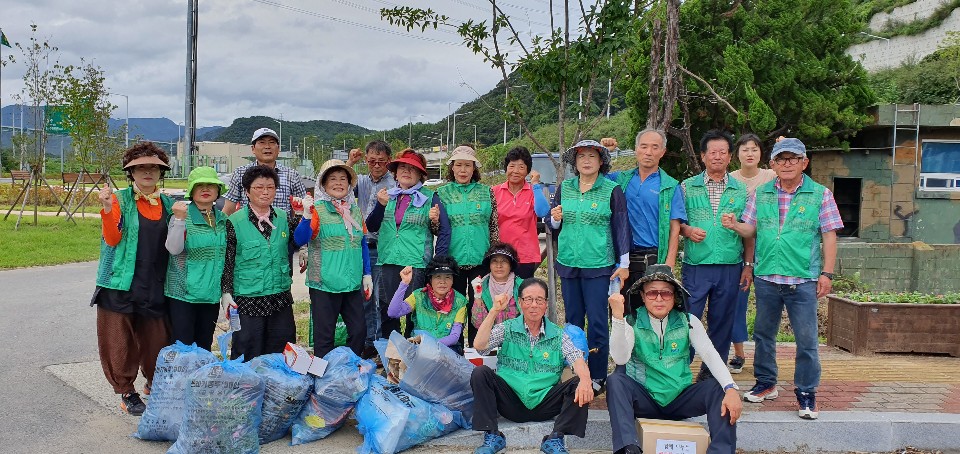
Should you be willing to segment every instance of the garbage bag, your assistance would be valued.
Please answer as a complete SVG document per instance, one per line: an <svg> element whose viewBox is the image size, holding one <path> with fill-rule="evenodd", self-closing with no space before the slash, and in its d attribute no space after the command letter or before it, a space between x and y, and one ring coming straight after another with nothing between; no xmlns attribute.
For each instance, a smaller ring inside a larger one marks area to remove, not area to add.
<svg viewBox="0 0 960 454"><path fill-rule="evenodd" d="M420 344L413 344L395 331L389 340L394 343L402 360L406 365L406 370L399 382L399 387L408 393L432 403L440 404L451 410L460 412L465 423L463 427L469 429L473 410L473 393L470 383L470 379L475 366L460 355L427 334L421 334Z"/></svg>
<svg viewBox="0 0 960 454"><path fill-rule="evenodd" d="M295 420L291 429L292 437L291 446L315 441L326 437L342 426L360 398L367 390L369 377L376 370L373 361L363 360L346 347L337 347L322 358L328 362L323 376L314 378L314 387L300 413Z"/></svg>
<svg viewBox="0 0 960 454"><path fill-rule="evenodd" d="M287 434L306 402L312 389L314 380L312 376L301 374L290 369L281 353L274 353L257 357L250 361L250 367L263 379L265 388L262 410L262 418L259 430L260 445L282 438Z"/></svg>
<svg viewBox="0 0 960 454"><path fill-rule="evenodd" d="M184 396L192 374L201 367L217 360L211 352L199 347L194 343L188 346L177 340L175 344L165 347L159 352L150 394L145 411L141 417L135 437L145 440L164 441L175 441L179 433L184 410Z"/></svg>
<svg viewBox="0 0 960 454"><path fill-rule="evenodd" d="M570 338L575 347L579 348L583 353L583 358L586 362L589 353L589 349L585 332L581 328L566 322L564 326L564 331ZM573 364L566 364L572 368Z"/></svg>
<svg viewBox="0 0 960 454"><path fill-rule="evenodd" d="M397 386L389 383L382 377L376 375L371 377L369 389L357 404L356 417L359 431L364 437L364 443L356 449L358 454L391 454L402 451L459 429L463 424L461 414L438 404L434 404L409 394Z"/></svg>
<svg viewBox="0 0 960 454"><path fill-rule="evenodd" d="M226 359L205 365L192 374L185 396L183 420L176 443L169 449L168 454L217 453L259 453L258 428L260 424L264 391L264 381L248 364L244 364L242 356L235 360ZM226 348L231 336L230 332L217 337L224 358L228 358Z"/></svg>

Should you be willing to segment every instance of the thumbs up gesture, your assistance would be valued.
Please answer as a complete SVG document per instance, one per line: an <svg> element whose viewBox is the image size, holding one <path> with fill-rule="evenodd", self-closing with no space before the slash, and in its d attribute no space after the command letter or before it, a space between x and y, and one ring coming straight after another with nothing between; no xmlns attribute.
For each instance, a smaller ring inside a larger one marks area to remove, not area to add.
<svg viewBox="0 0 960 454"><path fill-rule="evenodd" d="M104 186L99 192L98 197L103 207L104 212L108 213L111 211L112 207L113 191L110 185L109 181L105 181Z"/></svg>
<svg viewBox="0 0 960 454"><path fill-rule="evenodd" d="M439 217L440 213L439 206L435 204L435 205L430 209L429 214L430 221L435 224L439 224Z"/></svg>

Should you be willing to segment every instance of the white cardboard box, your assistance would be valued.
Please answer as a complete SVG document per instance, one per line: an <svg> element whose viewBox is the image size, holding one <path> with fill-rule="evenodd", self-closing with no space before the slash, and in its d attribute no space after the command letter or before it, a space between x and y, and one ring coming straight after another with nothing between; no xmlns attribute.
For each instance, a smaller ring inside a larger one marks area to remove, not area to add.
<svg viewBox="0 0 960 454"><path fill-rule="evenodd" d="M464 357L476 366L485 365L494 370L497 370L497 355L480 355L476 349L472 348L464 348Z"/></svg>
<svg viewBox="0 0 960 454"><path fill-rule="evenodd" d="M313 356L304 348L298 345L291 343L287 343L283 352L287 365L293 370L301 374L305 374L309 373L317 377L322 377L325 372L328 363L321 358L317 358Z"/></svg>

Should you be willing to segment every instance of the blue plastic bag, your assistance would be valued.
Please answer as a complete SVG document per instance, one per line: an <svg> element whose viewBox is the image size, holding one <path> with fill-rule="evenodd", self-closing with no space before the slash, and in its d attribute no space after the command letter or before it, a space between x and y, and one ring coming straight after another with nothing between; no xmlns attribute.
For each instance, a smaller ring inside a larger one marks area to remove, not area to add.
<svg viewBox="0 0 960 454"><path fill-rule="evenodd" d="M168 454L220 453L259 453L258 428L260 424L264 389L263 380L248 364L244 364L242 355L239 359L219 361L203 366L192 375L185 396L183 420L176 443L169 449ZM222 356L227 359L226 348L232 333L227 333L218 337Z"/></svg>
<svg viewBox="0 0 960 454"><path fill-rule="evenodd" d="M174 441L178 437L184 409L184 396L192 374L203 366L217 360L212 353L193 344L189 346L178 341L174 344L163 348L158 355L155 372L146 409L139 422L138 429L134 436L143 440L166 441Z"/></svg>
<svg viewBox="0 0 960 454"><path fill-rule="evenodd" d="M570 338L575 347L576 347L583 352L583 357L584 361L587 361L589 350L586 336L583 329L569 323L565 323L564 327L564 331ZM566 365L572 367L571 363Z"/></svg>
<svg viewBox="0 0 960 454"><path fill-rule="evenodd" d="M393 385L380 376L371 376L369 389L357 404L356 418L358 422L357 428L364 437L364 443L356 449L358 454L391 454L405 450L430 440L452 432L464 426L460 412L452 411L439 404L433 404L405 392L399 386Z"/></svg>
<svg viewBox="0 0 960 454"><path fill-rule="evenodd" d="M369 378L375 370L375 364L371 361L363 360L346 347L337 347L322 358L329 362L323 376L314 379L314 388L300 413L295 420L291 429L292 437L291 445L303 444L325 438L342 426L360 398L367 391Z"/></svg>
<svg viewBox="0 0 960 454"><path fill-rule="evenodd" d="M470 379L475 366L460 355L427 334L421 334L420 344L411 343L398 332L393 332L390 339L394 344L407 368L399 384L400 388L410 394L432 403L440 404L451 410L460 412L464 422L463 428L469 429L473 410L473 393L470 383Z"/></svg>
<svg viewBox="0 0 960 454"><path fill-rule="evenodd" d="M257 357L250 361L250 367L263 379L265 387L262 411L262 419L259 429L259 435L260 445L282 438L287 434L306 402L313 387L313 376L304 375L290 369L281 353L274 353Z"/></svg>

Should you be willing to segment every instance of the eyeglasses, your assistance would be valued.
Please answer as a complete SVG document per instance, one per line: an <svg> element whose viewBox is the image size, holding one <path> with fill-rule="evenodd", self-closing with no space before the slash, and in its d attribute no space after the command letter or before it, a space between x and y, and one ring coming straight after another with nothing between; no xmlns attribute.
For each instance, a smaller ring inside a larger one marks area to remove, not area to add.
<svg viewBox="0 0 960 454"><path fill-rule="evenodd" d="M387 165L390 161L388 160L377 160L367 159L366 161L369 167L370 166L380 166L382 167Z"/></svg>
<svg viewBox="0 0 960 454"><path fill-rule="evenodd" d="M643 292L647 299L652 300L656 300L658 297L664 300L673 299L674 295L674 292L670 290L650 290Z"/></svg>
<svg viewBox="0 0 960 454"><path fill-rule="evenodd" d="M794 156L792 157L778 157L773 160L777 163L781 165L786 164L796 165L804 158L801 156Z"/></svg>
<svg viewBox="0 0 960 454"><path fill-rule="evenodd" d="M257 192L271 191L276 189L276 186L269 186L252 186L251 185L250 190L259 191Z"/></svg>
<svg viewBox="0 0 960 454"><path fill-rule="evenodd" d="M528 296L520 298L523 303L528 304L547 305L547 299L542 297L537 297Z"/></svg>

